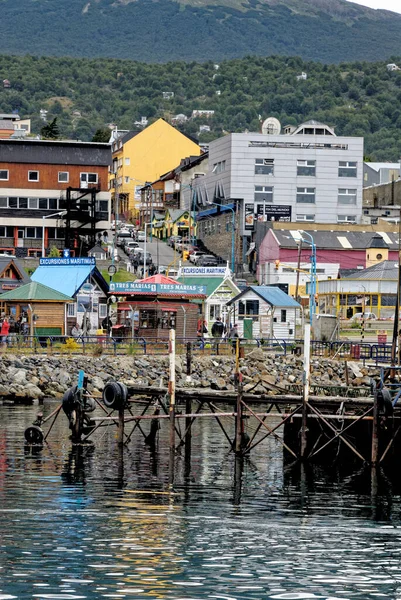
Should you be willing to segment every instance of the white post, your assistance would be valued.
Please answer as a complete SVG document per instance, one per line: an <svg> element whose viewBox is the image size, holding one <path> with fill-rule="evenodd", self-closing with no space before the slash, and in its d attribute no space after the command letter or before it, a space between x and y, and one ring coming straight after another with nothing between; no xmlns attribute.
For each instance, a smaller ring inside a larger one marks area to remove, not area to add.
<svg viewBox="0 0 401 600"><path fill-rule="evenodd" d="M305 324L304 337L304 362L303 366L304 374L304 399L306 403L309 397L310 377L310 347L311 327L309 323Z"/></svg>
<svg viewBox="0 0 401 600"><path fill-rule="evenodd" d="M42 216L42 258L46 257L45 256L45 216Z"/></svg>
<svg viewBox="0 0 401 600"><path fill-rule="evenodd" d="M175 353L176 349L175 344L175 330L170 328L169 335L169 382L168 386L169 400L170 436L169 444L170 448L169 459L169 482L171 486L174 482L175 458Z"/></svg>

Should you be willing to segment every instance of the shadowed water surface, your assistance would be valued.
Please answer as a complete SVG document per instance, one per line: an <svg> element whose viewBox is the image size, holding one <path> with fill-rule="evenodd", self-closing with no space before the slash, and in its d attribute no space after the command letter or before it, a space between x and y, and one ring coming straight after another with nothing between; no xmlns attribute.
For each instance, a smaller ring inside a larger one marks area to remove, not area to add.
<svg viewBox="0 0 401 600"><path fill-rule="evenodd" d="M314 599L337 600L378 598L401 599L401 530L399 490L381 476L373 487L369 470L341 472L295 466L284 468L281 447L274 440L260 444L235 475L235 462L227 447L227 442L215 422L201 418L194 429L191 471L186 473L183 455L177 457L175 493L168 493L168 471L167 430L161 432L159 452L152 454L137 435L123 452L117 448L115 428L102 429L94 438L95 446L71 450L65 419L60 416L46 446L36 454L24 449L23 432L36 416L37 408L0 407L0 599L169 598L176 600ZM45 415L55 407L53 403L45 406Z"/></svg>

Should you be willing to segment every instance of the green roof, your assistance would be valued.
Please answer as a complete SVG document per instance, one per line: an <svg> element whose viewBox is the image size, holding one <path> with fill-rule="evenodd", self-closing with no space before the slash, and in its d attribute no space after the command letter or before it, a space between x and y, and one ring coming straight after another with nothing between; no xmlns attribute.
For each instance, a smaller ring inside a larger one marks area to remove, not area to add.
<svg viewBox="0 0 401 600"><path fill-rule="evenodd" d="M61 302L72 301L74 300L68 296L38 282L33 281L4 293L0 297L1 301L15 301L19 300L32 301L37 301L41 300L46 301L57 301Z"/></svg>
<svg viewBox="0 0 401 600"><path fill-rule="evenodd" d="M206 296L209 297L220 285L224 281L224 277L190 277L182 276L176 280L183 284L190 285L197 285L206 287Z"/></svg>

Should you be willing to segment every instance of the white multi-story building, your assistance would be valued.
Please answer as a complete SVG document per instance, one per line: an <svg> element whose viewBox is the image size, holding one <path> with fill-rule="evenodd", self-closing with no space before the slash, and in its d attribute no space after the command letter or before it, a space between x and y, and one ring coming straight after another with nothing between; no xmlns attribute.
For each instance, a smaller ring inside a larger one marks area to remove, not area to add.
<svg viewBox="0 0 401 600"><path fill-rule="evenodd" d="M333 223L359 223L362 215L363 147L363 138L355 137L336 136L332 127L310 120L296 128L286 128L284 134L234 133L210 142L208 169L204 177L194 180L193 188L196 192L198 205L202 207L217 201L224 204L236 203L240 211L240 229L245 249L255 226L255 221L283 220L300 222Z"/></svg>

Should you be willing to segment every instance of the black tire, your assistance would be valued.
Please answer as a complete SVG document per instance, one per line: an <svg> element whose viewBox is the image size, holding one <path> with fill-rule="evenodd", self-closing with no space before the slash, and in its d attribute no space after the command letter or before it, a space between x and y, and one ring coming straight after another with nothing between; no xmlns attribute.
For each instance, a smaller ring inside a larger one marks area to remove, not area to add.
<svg viewBox="0 0 401 600"><path fill-rule="evenodd" d="M35 445L40 445L42 444L44 440L44 436L43 432L41 428L35 425L32 425L25 430L24 435L25 439L28 444Z"/></svg>
<svg viewBox="0 0 401 600"><path fill-rule="evenodd" d="M75 387L70 388L64 393L62 401L62 407L65 414L69 417L69 416L73 410L75 405L75 395L77 390L77 386L73 386Z"/></svg>
<svg viewBox="0 0 401 600"><path fill-rule="evenodd" d="M84 408L84 412L86 413L90 413L94 411L96 408L96 401L92 398L85 398Z"/></svg>
<svg viewBox="0 0 401 600"><path fill-rule="evenodd" d="M112 381L107 383L104 388L102 397L104 405L109 408L118 409L123 407L127 399L128 393L126 386L117 382Z"/></svg>

